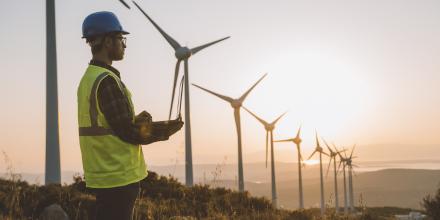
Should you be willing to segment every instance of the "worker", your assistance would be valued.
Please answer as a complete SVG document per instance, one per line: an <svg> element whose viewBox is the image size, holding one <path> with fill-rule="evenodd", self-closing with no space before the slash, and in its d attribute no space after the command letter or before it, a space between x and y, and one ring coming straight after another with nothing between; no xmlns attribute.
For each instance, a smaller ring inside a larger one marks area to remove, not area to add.
<svg viewBox="0 0 440 220"><path fill-rule="evenodd" d="M120 72L112 66L112 62L122 60L127 43L125 35L130 34L123 29L116 15L111 12L96 12L86 17L82 26L82 36L91 47L92 58L80 82L77 93L78 99L78 115L80 144L84 174L86 185L96 196L96 219L101 220L132 220L133 207L140 190L140 181L147 177L147 170L141 145L149 144L154 142L168 140L170 136L180 130L184 122L179 119L160 122L153 122L150 114L145 111L135 115L130 91L122 81Z"/></svg>

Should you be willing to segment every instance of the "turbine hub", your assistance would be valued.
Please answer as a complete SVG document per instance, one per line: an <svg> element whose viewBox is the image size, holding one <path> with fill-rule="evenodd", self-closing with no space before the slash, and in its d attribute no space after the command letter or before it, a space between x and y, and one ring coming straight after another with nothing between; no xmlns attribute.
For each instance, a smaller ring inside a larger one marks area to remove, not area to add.
<svg viewBox="0 0 440 220"><path fill-rule="evenodd" d="M265 129L270 131L274 130L275 126L271 124L268 125L264 127L266 127L267 128Z"/></svg>
<svg viewBox="0 0 440 220"><path fill-rule="evenodd" d="M177 59L181 60L189 58L192 54L190 49L187 47L182 47L178 48L175 52L175 55Z"/></svg>
<svg viewBox="0 0 440 220"><path fill-rule="evenodd" d="M233 108L239 108L243 105L242 104L239 100L234 99L234 101L233 99L231 103L230 103Z"/></svg>
<svg viewBox="0 0 440 220"><path fill-rule="evenodd" d="M295 137L293 141L294 143L298 145L299 144L303 141L298 137Z"/></svg>

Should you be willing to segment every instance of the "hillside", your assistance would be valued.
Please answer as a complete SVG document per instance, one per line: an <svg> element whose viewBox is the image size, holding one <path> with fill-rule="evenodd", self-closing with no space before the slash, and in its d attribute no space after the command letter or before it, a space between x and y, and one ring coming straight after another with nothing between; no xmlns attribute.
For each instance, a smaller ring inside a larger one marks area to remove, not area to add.
<svg viewBox="0 0 440 220"><path fill-rule="evenodd" d="M267 199L259 197L253 197L247 192L241 193L223 188L217 188L206 185L196 185L192 187L186 187L173 178L160 176L151 171L149 176L141 182L141 194L135 205L134 220L149 219L269 219L319 219L319 209L293 210L275 209ZM46 186L32 185L18 179L7 180L0 178L0 219L36 219L48 205L55 203L61 205L71 219L93 219L95 207L95 198L92 192L87 190L81 177L74 177L74 183L69 185L52 185ZM411 210L399 208L358 208L358 216L335 216L333 210L329 209L326 215L335 219L385 219L396 214L406 214Z"/></svg>
<svg viewBox="0 0 440 220"><path fill-rule="evenodd" d="M435 192L440 182L440 170L410 169L385 169L376 171L364 172L357 172L353 177L353 181L356 205L359 205L360 194L362 197L362 204L369 206L390 206L420 209L420 201L424 196ZM290 163L276 163L276 170L277 190L279 198L279 204L288 209L294 209L298 207L298 192L297 165ZM236 165L197 165L195 168L195 180L200 183L204 183L234 189L236 189L236 179L234 175L236 172ZM258 196L263 196L267 198L271 197L270 169L266 169L264 163L257 163L253 164L245 164L245 189L249 191L251 195ZM305 203L305 207L317 207L320 199L319 188L319 165L308 166L303 169L303 180ZM152 167L152 169L163 175L171 174L175 173L178 179L183 179L183 166ZM332 203L334 194L333 171L331 170L325 180L325 194L327 203ZM339 204L343 205L343 187L342 172L338 176Z"/></svg>

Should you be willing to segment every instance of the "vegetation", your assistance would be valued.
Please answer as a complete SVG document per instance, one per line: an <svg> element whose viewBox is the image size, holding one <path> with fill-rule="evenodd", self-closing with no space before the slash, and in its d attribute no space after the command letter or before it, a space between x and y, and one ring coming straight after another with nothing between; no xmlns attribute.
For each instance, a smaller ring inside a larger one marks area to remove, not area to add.
<svg viewBox="0 0 440 220"><path fill-rule="evenodd" d="M299 211L293 211L273 208L269 200L261 197L251 197L248 192L241 193L223 188L213 188L208 185L196 185L192 187L186 187L172 177L158 176L155 172L150 172L148 177L141 181L141 191L140 196L135 205L134 216L135 220L142 219L293 219L297 220L320 219L318 208ZM95 212L95 195L86 189L85 183L80 176L75 176L73 185L32 185L20 180L19 176L15 175L7 179L0 179L0 219L37 219L46 206L56 203L61 206L72 220L80 219L82 220L93 219ZM359 214L355 216L346 216L336 215L333 209L329 208L326 214L326 219L388 219L399 212L407 214L409 210L394 208L365 208L358 208Z"/></svg>
<svg viewBox="0 0 440 220"><path fill-rule="evenodd" d="M434 196L430 195L428 195L423 199L422 204L425 209L427 215L433 219L440 219L440 188L438 188L436 193Z"/></svg>

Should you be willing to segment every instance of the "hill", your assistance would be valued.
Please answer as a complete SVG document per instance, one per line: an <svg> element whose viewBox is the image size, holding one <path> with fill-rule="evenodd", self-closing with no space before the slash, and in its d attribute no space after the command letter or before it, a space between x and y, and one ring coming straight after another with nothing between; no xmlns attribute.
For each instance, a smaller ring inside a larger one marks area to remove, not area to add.
<svg viewBox="0 0 440 220"><path fill-rule="evenodd" d="M267 199L260 197L253 197L247 192L242 193L219 187L214 188L207 185L196 185L192 187L186 187L171 177L159 176L152 171L147 178L141 181L141 194L135 205L135 219L225 219L319 219L319 209L311 209L299 211L295 210L275 209ZM47 186L33 185L18 179L0 179L0 219L37 219L44 208L54 203L60 204L71 219L93 219L95 207L95 199L94 194L85 188L85 184L81 177L74 177L74 183L69 185L51 185ZM326 215L335 219L384 219L395 214L408 214L409 209L394 208L389 212L389 208L371 209L360 207L358 216L335 216L333 210L329 209Z"/></svg>

